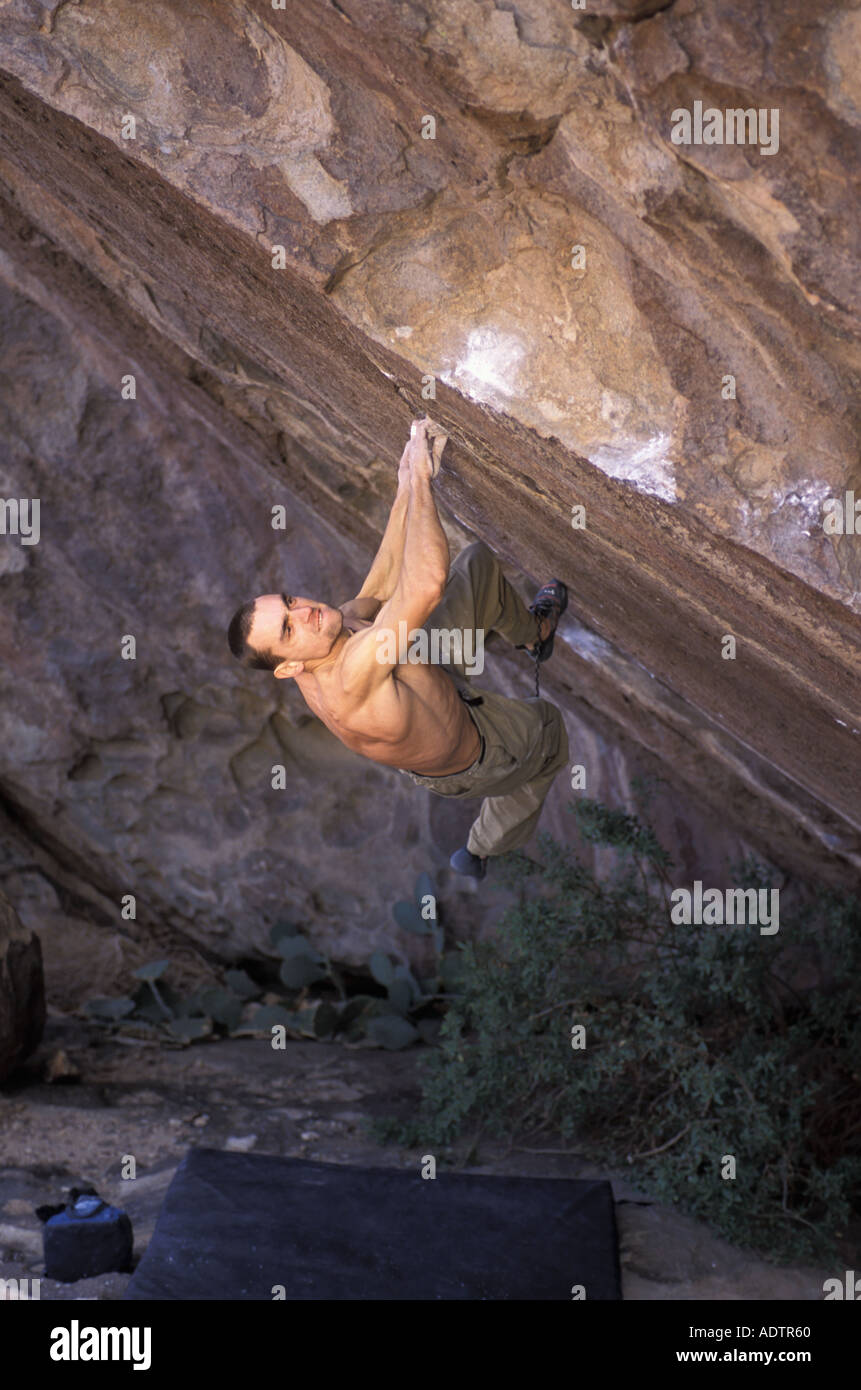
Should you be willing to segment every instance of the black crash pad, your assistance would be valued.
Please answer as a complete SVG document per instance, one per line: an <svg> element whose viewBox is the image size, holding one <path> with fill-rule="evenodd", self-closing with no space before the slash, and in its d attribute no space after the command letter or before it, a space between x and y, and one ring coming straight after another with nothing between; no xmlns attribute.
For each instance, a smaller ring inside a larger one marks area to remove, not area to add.
<svg viewBox="0 0 861 1390"><path fill-rule="evenodd" d="M621 1298L612 1191L609 1182L473 1175L439 1170L436 1178L424 1180L416 1170L359 1168L298 1159L195 1148L187 1154L170 1185L149 1246L126 1290L127 1300L273 1300L275 1286L283 1286L286 1300L572 1300L572 1286L582 1285L587 1301Z"/></svg>

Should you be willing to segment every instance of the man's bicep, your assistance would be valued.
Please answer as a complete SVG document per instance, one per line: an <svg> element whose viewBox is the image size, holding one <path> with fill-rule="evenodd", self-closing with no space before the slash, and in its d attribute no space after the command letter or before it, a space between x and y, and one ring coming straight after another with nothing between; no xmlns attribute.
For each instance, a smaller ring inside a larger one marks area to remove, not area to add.
<svg viewBox="0 0 861 1390"><path fill-rule="evenodd" d="M344 657L343 670L344 683L355 689L372 686L389 676L393 668L405 659L405 651L409 646L411 632L425 623L443 596L444 588L429 587L417 593L404 594L398 589L381 607L373 626L352 638Z"/></svg>
<svg viewBox="0 0 861 1390"><path fill-rule="evenodd" d="M413 586L408 590L399 585L391 597L381 606L372 631L377 634L380 647L384 645L382 634L390 635L399 641L401 632L405 632L407 639L412 631L423 626L443 597L445 586L427 585L420 589ZM397 664L394 659L391 664Z"/></svg>

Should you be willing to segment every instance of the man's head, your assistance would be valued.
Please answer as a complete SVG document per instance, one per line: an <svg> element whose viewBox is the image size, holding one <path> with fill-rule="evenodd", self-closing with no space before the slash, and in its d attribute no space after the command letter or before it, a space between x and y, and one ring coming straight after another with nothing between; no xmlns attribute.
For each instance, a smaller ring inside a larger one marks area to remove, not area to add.
<svg viewBox="0 0 861 1390"><path fill-rule="evenodd" d="M238 608L232 619L228 631L228 641L232 653L244 666L272 671L276 678L296 677L306 669L312 670L328 656L342 630L343 618L341 610L313 600L281 594L266 594Z"/></svg>

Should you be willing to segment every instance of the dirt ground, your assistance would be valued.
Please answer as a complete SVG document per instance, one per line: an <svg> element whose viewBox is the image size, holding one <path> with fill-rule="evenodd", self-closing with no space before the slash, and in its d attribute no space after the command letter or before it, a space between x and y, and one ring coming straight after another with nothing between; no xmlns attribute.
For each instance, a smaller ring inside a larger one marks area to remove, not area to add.
<svg viewBox="0 0 861 1390"><path fill-rule="evenodd" d="M223 1040L174 1049L149 1041L111 1037L95 1025L52 1009L40 1050L0 1092L0 1277L35 1278L42 1272L42 1227L33 1210L42 1203L57 1202L76 1184L88 1183L130 1215L135 1235L135 1261L144 1253L173 1173L191 1145L235 1149L376 1168L418 1166L419 1152L378 1145L361 1132L362 1117L408 1113L417 1101L416 1067L422 1048L394 1052L330 1043L289 1041L285 1051L272 1050L268 1040ZM483 1141L476 1163L461 1167L464 1172L542 1177L608 1177L613 1182L625 1300L820 1300L824 1281L839 1271L771 1266L733 1248L703 1225L655 1203L621 1177L603 1173L573 1153L533 1151ZM130 1275L110 1274L66 1285L42 1278L42 1300L121 1300ZM80 1074L78 1080L46 1082L44 1067L60 1048ZM135 1179L121 1178L121 1161L126 1154L136 1159Z"/></svg>

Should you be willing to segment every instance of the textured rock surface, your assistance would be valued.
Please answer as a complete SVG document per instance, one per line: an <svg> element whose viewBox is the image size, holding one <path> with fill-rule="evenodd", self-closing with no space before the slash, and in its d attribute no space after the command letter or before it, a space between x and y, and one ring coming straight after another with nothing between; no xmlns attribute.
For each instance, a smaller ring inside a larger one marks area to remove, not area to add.
<svg viewBox="0 0 861 1390"><path fill-rule="evenodd" d="M331 743L294 693L233 669L223 647L224 622L240 599L293 578L335 603L356 590L385 520L395 463L427 375L438 378L433 412L452 437L438 488L453 547L481 534L525 584L558 572L571 586L573 618L542 685L565 709L574 760L587 765L587 792L626 803L633 771L663 771L657 817L680 859L680 883L750 844L787 869L855 883L860 867L858 645L861 574L858 537L822 533L822 500L861 486L852 395L857 385L858 10L823 3L672 5L597 3L582 17L562 0L392 5L363 0L301 5L11 0L0 9L0 276L4 280L2 496L41 496L43 540L29 549L4 536L3 796L60 864L115 903L125 890L225 952L257 945L284 910L315 919L325 945L357 961L390 932L387 909L418 867L438 868L472 812L434 800ZM671 112L696 102L780 110L780 147L672 144ZM530 667L500 650L488 664L488 683L528 694ZM565 788L557 785L544 825L571 838ZM274 761L290 766L290 792L265 790ZM118 660L122 634L138 637L137 662ZM272 533L269 507L287 506L289 531ZM467 926L482 916L465 892L458 905ZM123 373L137 377L137 400L120 399ZM571 530L571 505L586 506L587 530ZM737 659L720 658L725 633L737 637ZM736 399L721 396L725 375L736 377Z"/></svg>
<svg viewBox="0 0 861 1390"><path fill-rule="evenodd" d="M267 929L281 916L314 923L316 939L340 958L363 963L378 945L415 943L392 927L390 904L410 891L416 872L429 867L451 892L447 856L475 810L420 793L404 779L345 750L307 710L298 691L261 673L242 673L226 652L224 621L251 585L267 591L304 576L335 603L356 592L364 574L357 547L293 496L280 470L186 377L172 378L136 337L135 364L148 385L132 416L111 385L113 363L132 349L127 329L107 323L91 338L9 291L0 293L0 373L7 495L39 494L43 531L37 547L6 537L3 554L21 565L0 579L9 597L0 610L3 649L15 655L3 672L2 726L7 807L46 851L35 867L27 837L7 844L4 880L27 924L47 932L53 1001L72 1007L93 993L118 993L118 972L142 962L125 939L117 952L96 945L106 926L120 927L120 895L135 892L139 919L169 919L209 947L229 953L264 947ZM627 799L634 770L651 770L632 742L612 737L606 721L586 710L568 718L591 785L614 803ZM697 865L743 851L741 837L718 832L682 788L662 800L661 828L692 873ZM502 661L503 647L480 680L519 696L531 692L532 666L521 655ZM571 836L565 781L561 778L543 823L562 837ZM494 895L484 915L469 892L460 892L456 916L459 931L496 916ZM288 506L289 530L272 532L269 508L279 501ZM137 661L120 659L120 642L126 632L137 638ZM271 789L272 765L287 767L288 789ZM82 902L73 915L54 884ZM391 489L392 459L378 466ZM452 526L452 549L461 546L459 528ZM624 666L622 682L643 675Z"/></svg>
<svg viewBox="0 0 861 1390"><path fill-rule="evenodd" d="M45 996L40 939L22 924L9 899L0 890L0 1082L4 1081L39 1045L45 1022Z"/></svg>

